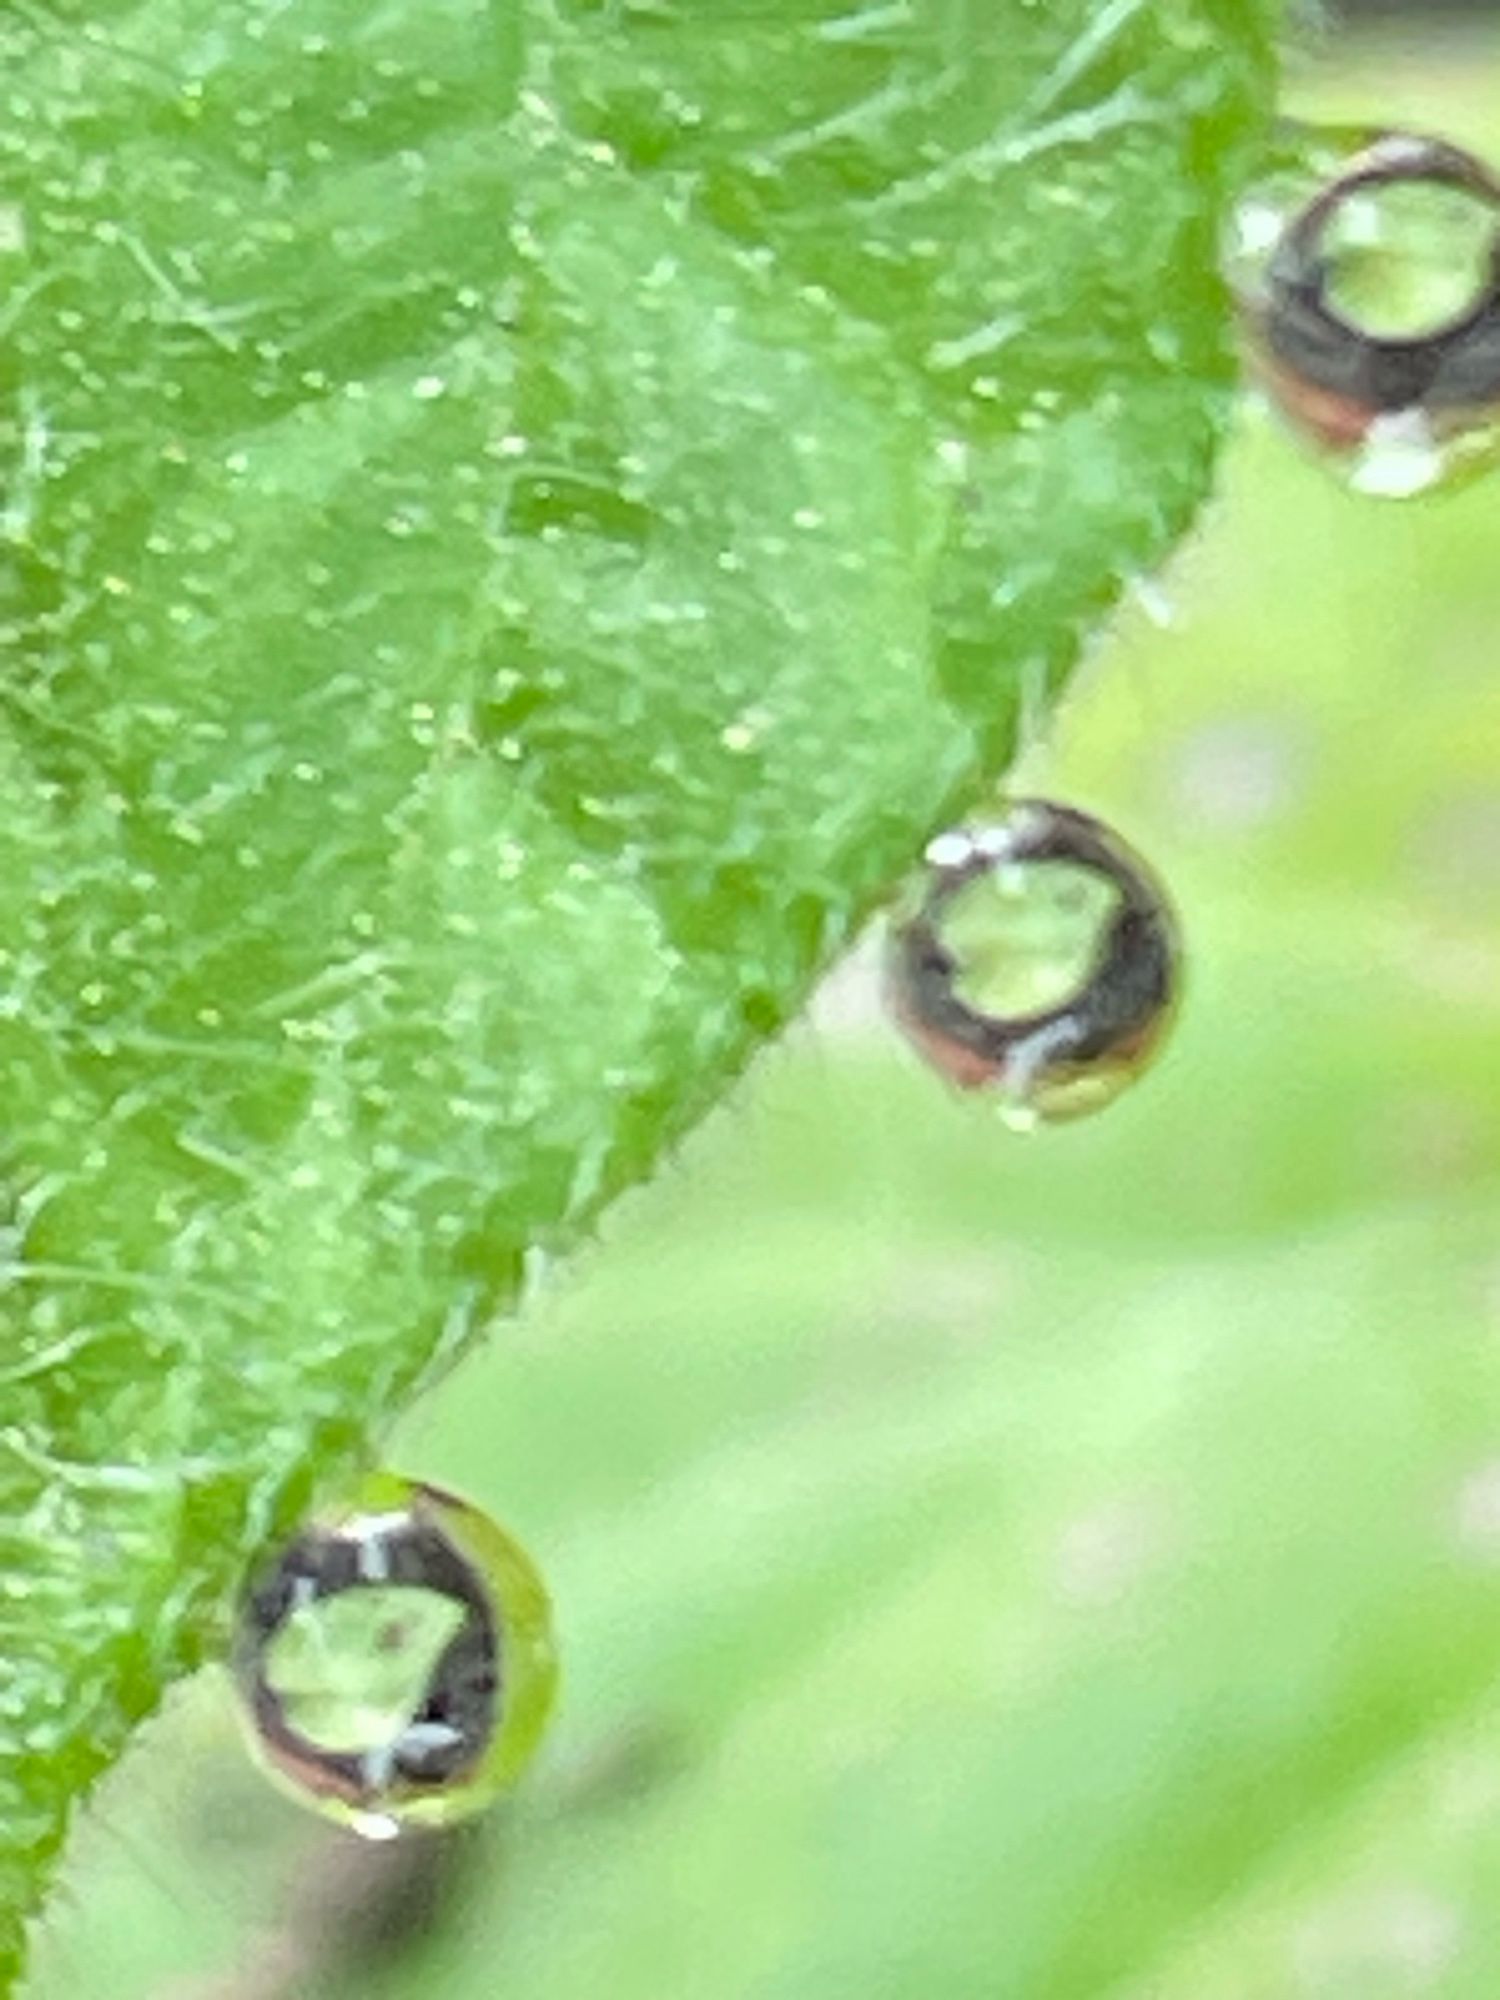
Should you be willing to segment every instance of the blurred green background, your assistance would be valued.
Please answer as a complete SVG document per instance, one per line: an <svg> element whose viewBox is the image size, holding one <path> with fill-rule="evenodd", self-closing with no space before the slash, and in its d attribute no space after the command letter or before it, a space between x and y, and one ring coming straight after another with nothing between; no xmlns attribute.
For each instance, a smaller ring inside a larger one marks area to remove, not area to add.
<svg viewBox="0 0 1500 2000"><path fill-rule="evenodd" d="M287 2000L287 1996L545 2000L1378 2000L1410 1994L1493 2000L1500 1982L1500 482L1401 510L1354 500L1250 411L1204 534L1123 618L1025 778L1117 821L1176 887L1191 945L1191 994L1172 1051L1148 1082L1096 1122L1023 1140L920 1070L882 1021L867 959L836 975L811 1018L514 1328L428 1400L391 1444L391 1463L470 1493L524 1537L553 1583L566 1657L565 1710L535 1776L472 1837L369 1850L283 1805L245 1765L215 1684L188 1689L108 1786L79 1836L29 1992L38 2000ZM1339 41L1293 82L1304 106L1423 125L1500 152L1500 24L1445 37L1429 19L1418 36Z"/></svg>

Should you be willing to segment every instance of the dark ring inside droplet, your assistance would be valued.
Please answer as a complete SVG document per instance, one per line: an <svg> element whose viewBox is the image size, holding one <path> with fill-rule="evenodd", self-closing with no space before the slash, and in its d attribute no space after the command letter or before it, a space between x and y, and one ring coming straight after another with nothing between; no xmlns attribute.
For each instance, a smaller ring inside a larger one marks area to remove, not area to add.
<svg viewBox="0 0 1500 2000"><path fill-rule="evenodd" d="M340 1527L314 1526L303 1531L256 1581L244 1605L232 1665L263 1747L272 1759L314 1792L357 1806L374 1807L459 1783L481 1761L495 1734L499 1694L499 1637L494 1606L471 1565L442 1532L415 1510L407 1516L380 1516L377 1524L356 1518ZM463 1612L461 1623L434 1666L421 1708L410 1719L410 1739L398 1738L383 1755L377 1775L364 1753L331 1750L293 1728L266 1668L269 1649L298 1609L355 1591L404 1587L447 1598ZM372 1564L369 1551L378 1538L379 1560Z"/></svg>
<svg viewBox="0 0 1500 2000"><path fill-rule="evenodd" d="M1286 228L1267 269L1264 336L1275 357L1303 382L1345 398L1377 415L1420 407L1435 411L1476 409L1500 400L1500 181L1474 156L1441 141L1392 135L1377 141L1302 210ZM1403 182L1447 186L1469 193L1496 213L1488 286L1471 310L1430 334L1408 337L1376 336L1357 327L1336 309L1329 298L1328 230L1346 204L1362 192Z"/></svg>
<svg viewBox="0 0 1500 2000"><path fill-rule="evenodd" d="M976 838L958 860L934 863L921 909L895 933L892 975L899 1009L921 1034L965 1051L985 1074L994 1078L1016 1064L1041 1076L1081 1068L1150 1041L1158 1033L1172 1003L1177 944L1169 902L1159 886L1107 828L1083 813L1042 801L1021 801L1008 808L1003 825L1004 847ZM1098 942L1090 974L1081 989L1050 1009L1004 1017L980 1012L960 998L956 985L963 969L941 937L942 919L950 904L976 880L1001 868L1061 863L1095 874L1114 890L1117 900Z"/></svg>

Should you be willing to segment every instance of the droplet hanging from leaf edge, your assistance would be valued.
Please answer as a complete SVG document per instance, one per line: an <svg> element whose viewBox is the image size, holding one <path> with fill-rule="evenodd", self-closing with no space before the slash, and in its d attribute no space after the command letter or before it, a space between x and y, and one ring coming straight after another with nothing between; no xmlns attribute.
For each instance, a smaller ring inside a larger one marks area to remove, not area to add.
<svg viewBox="0 0 1500 2000"><path fill-rule="evenodd" d="M387 1473L370 1474L336 1505L316 1511L281 1549L254 1572L241 1603L230 1664L252 1753L276 1782L304 1804L370 1838L389 1838L410 1826L447 1826L483 1810L521 1774L541 1740L555 1699L557 1668L548 1596L540 1577L522 1546L477 1508L442 1489Z"/></svg>
<svg viewBox="0 0 1500 2000"><path fill-rule="evenodd" d="M1358 492L1381 498L1410 498L1460 481L1500 458L1500 178L1478 157L1441 139L1405 132L1339 132L1299 127L1266 177L1247 192L1237 212L1225 261L1255 373L1279 412Z"/></svg>
<svg viewBox="0 0 1500 2000"><path fill-rule="evenodd" d="M929 845L919 899L892 927L886 974L892 1012L919 1053L957 1089L993 1093L1007 1122L1020 1127L1073 1119L1103 1108L1144 1073L1159 1052L1177 1011L1182 947L1168 894L1141 857L1103 823L1073 808L1030 798L1010 802L992 823L945 833Z"/></svg>

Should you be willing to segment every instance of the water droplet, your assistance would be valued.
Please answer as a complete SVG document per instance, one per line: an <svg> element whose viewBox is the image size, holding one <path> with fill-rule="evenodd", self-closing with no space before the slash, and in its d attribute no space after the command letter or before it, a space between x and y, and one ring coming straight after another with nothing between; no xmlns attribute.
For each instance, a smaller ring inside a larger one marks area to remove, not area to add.
<svg viewBox="0 0 1500 2000"><path fill-rule="evenodd" d="M482 1809L519 1774L541 1738L555 1693L556 1669L546 1591L525 1552L481 1512L447 1492L386 1473L369 1476L342 1504L316 1514L253 1580L241 1609L232 1666L252 1744L269 1771L302 1801L370 1838L387 1838L405 1826L448 1824Z"/></svg>
<svg viewBox="0 0 1500 2000"><path fill-rule="evenodd" d="M1409 498L1450 482L1500 457L1500 178L1477 158L1441 140L1402 133L1357 133L1289 133L1269 175L1240 204L1228 246L1227 265L1257 373L1278 409L1300 433L1338 463L1353 489L1380 498Z"/></svg>
<svg viewBox="0 0 1500 2000"><path fill-rule="evenodd" d="M1179 980L1179 948L1175 919L1164 891L1140 857L1105 826L1081 812L1042 801L1013 801L994 824L942 834L926 851L927 869L915 908L902 916L893 933L889 982L894 1012L920 1052L960 1089L995 1091L1007 1122L1022 1128L1081 1115L1106 1105L1145 1069L1159 1047L1174 1012Z"/></svg>

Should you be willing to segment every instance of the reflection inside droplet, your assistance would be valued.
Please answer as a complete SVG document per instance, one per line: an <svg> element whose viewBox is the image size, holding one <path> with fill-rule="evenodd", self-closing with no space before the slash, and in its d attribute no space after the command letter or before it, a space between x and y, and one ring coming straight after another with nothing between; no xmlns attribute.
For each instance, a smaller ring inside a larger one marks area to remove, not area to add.
<svg viewBox="0 0 1500 2000"><path fill-rule="evenodd" d="M1398 180L1359 185L1331 210L1321 240L1327 304L1343 321L1376 339L1425 339L1460 324L1484 297L1493 277L1497 217L1492 205L1469 188L1438 180Z"/></svg>
<svg viewBox="0 0 1500 2000"><path fill-rule="evenodd" d="M952 990L971 1009L994 1017L1046 1011L1066 1003L1092 976L1100 938L1120 905L1118 887L1091 871L1063 862L1032 864L1003 861L966 882L950 901L942 925L943 940L957 964Z"/></svg>
<svg viewBox="0 0 1500 2000"><path fill-rule="evenodd" d="M265 1649L263 1676L279 1697L287 1725L299 1735L336 1754L374 1754L421 1727L411 1719L420 1712L429 1688L443 1670L443 1656L464 1627L467 1612L460 1602L429 1588L370 1587L315 1600L295 1608Z"/></svg>
<svg viewBox="0 0 1500 2000"><path fill-rule="evenodd" d="M1494 457L1500 446L1500 181L1478 159L1442 141L1408 134L1289 132L1267 176L1242 201L1229 236L1227 267L1258 375L1285 418L1340 464L1354 489L1380 497L1408 498L1444 484Z"/></svg>
<svg viewBox="0 0 1500 2000"><path fill-rule="evenodd" d="M243 1605L234 1656L235 1675L256 1750L272 1772L307 1802L371 1838L388 1838L405 1823L448 1824L481 1808L518 1772L536 1745L552 1700L555 1672L546 1594L525 1553L479 1511L435 1488L381 1475L365 1481L345 1505L313 1518L256 1579Z"/></svg>
<svg viewBox="0 0 1500 2000"><path fill-rule="evenodd" d="M921 1053L960 1089L992 1091L1007 1121L1020 1127L1082 1115L1105 1105L1142 1072L1159 1048L1175 1007L1179 971L1176 927L1164 892L1141 860L1119 837L1087 815L1041 801L1020 801L992 825L945 834L931 844L919 897L893 929L889 982L894 1012Z"/></svg>

